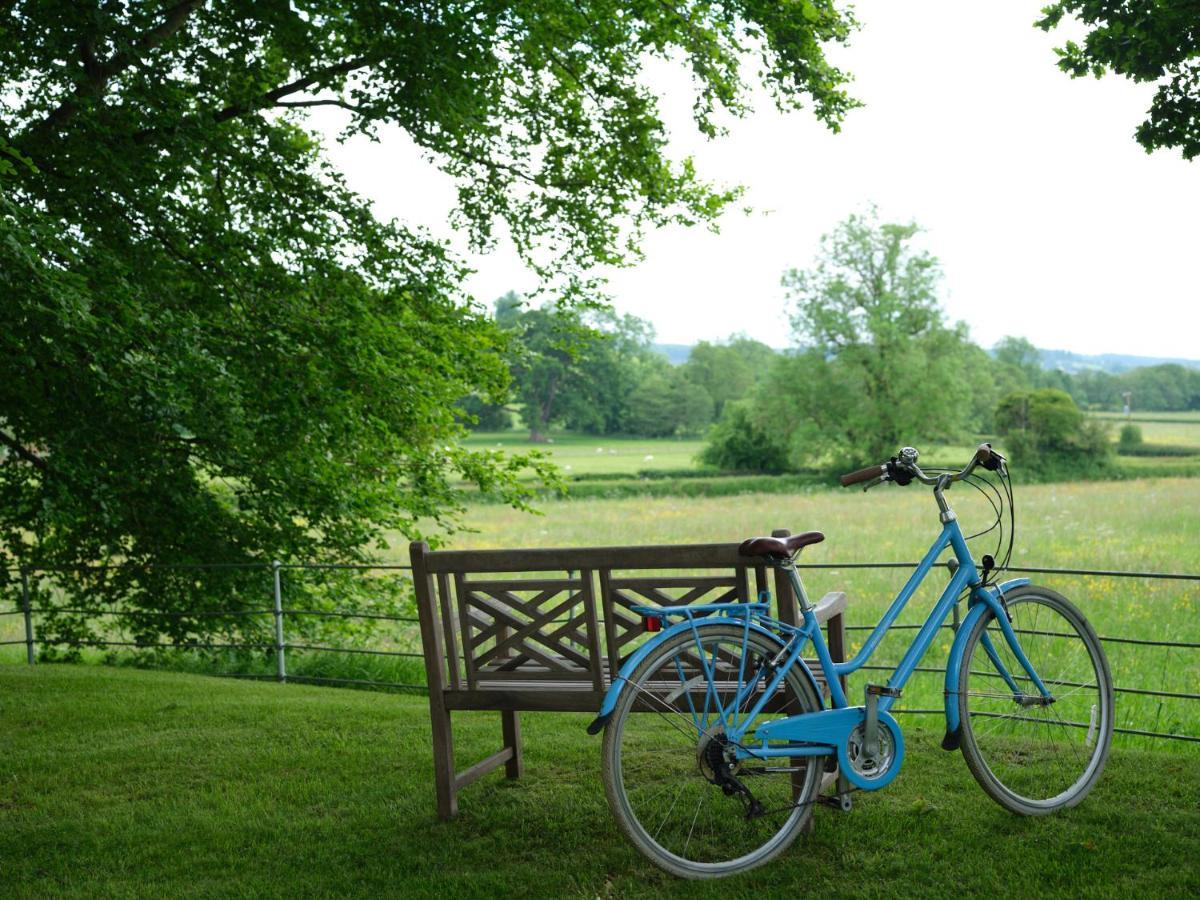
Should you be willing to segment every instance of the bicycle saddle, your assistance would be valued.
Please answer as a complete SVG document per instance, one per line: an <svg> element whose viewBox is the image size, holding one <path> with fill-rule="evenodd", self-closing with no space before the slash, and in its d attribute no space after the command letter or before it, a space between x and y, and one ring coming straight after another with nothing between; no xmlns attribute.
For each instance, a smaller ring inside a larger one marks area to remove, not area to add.
<svg viewBox="0 0 1200 900"><path fill-rule="evenodd" d="M757 537L746 540L739 547L739 554L745 556L790 556L800 549L811 544L821 543L824 539L824 533L813 531L793 535L785 538L767 537Z"/></svg>

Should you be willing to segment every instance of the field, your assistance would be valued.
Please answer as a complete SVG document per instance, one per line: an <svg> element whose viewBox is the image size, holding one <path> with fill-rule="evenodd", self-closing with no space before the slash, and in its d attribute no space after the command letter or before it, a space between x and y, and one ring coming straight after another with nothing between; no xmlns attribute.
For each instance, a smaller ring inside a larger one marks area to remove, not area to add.
<svg viewBox="0 0 1200 900"><path fill-rule="evenodd" d="M550 456L568 478L583 475L635 475L644 470L684 470L698 468L696 457L704 445L703 440L603 437L561 433L553 434L548 443L533 443L527 440L527 432L519 430L502 432L476 432L464 441L465 446L477 449L496 449L509 453L539 450Z"/></svg>
<svg viewBox="0 0 1200 900"><path fill-rule="evenodd" d="M750 494L731 497L669 497L548 501L540 504L541 516L494 506L470 508L465 524L475 530L451 536L446 544L452 548L533 547L733 541L781 527L824 531L828 540L804 551L800 562L836 567L805 572L805 584L815 598L830 590L847 590L851 601L849 619L851 647L859 646L907 576L902 570L836 569L848 563L916 561L938 530L936 509L926 489L889 486L871 492L818 488L790 494ZM1017 534L1012 565L1128 571L1200 573L1200 479L1149 479L1145 480L1017 486ZM1200 643L1200 593L1195 582L1059 575L1034 578L1077 601L1104 637ZM1200 648L1169 648L1109 643L1106 648L1118 688L1200 695ZM1117 707L1119 728L1200 736L1200 700L1121 692ZM415 660L291 652L288 665L295 674L410 682L422 679ZM949 495L968 534L991 524L992 512L978 495L961 484ZM905 707L930 710L941 706L941 680L936 674L918 673L906 690ZM920 624L945 580L935 572L899 618L900 624ZM884 639L871 665L895 665L912 632L896 631ZM415 626L403 626L406 631L379 633L376 645L415 649ZM274 672L271 658L219 660L223 670ZM923 665L934 669L942 664L949 647L949 632L932 647ZM0 617L0 641L20 639L20 616ZM995 550L995 532L972 542L977 557ZM407 563L407 541L395 540L386 559ZM0 659L24 659L23 646L0 647ZM173 665L203 671L207 665L185 658ZM1147 739L1119 736L1126 745L1150 746ZM851 696L862 690L863 676L851 681ZM269 596L269 573L263 580L264 599Z"/></svg>
<svg viewBox="0 0 1200 900"><path fill-rule="evenodd" d="M0 865L6 896L15 898L213 896L617 897L842 896L1195 896L1200 890L1200 836L1195 819L1200 797L1200 769L1191 756L1116 748L1095 791L1075 810L1045 818L1016 818L996 805L977 788L960 756L938 750L936 731L912 730L903 771L891 788L877 794L856 793L851 814L818 808L814 832L768 867L735 879L705 884L679 882L653 869L626 844L611 820L600 784L598 739L585 735L586 715L523 714L526 777L516 782L492 775L463 792L459 819L445 824L434 819L428 713L423 699L304 687L235 683L182 674L84 667L0 665L0 710L6 759L0 786ZM498 747L497 715L467 713L455 716L456 753L468 763Z"/></svg>
<svg viewBox="0 0 1200 900"><path fill-rule="evenodd" d="M937 509L927 489L887 486L865 494L856 490L817 490L791 495L752 495L724 498L654 498L547 502L537 517L496 506L471 509L467 522L476 532L455 535L448 544L453 548L532 547L732 541L785 526L793 531L822 530L827 541L804 551L800 561L816 565L919 560L938 531ZM1200 573L1200 479L1156 479L1149 480L1017 486L1017 533L1012 565L1123 571ZM1062 575L1033 577L1077 602L1102 636L1200 643L1200 593L1195 582ZM1108 644L1106 649L1118 687L1191 694L1200 693L1200 650ZM805 585L815 598L830 590L846 590L851 598L850 626L859 630L876 623L906 577L905 571L835 569L805 572ZM1200 735L1200 701L1122 693L1118 695L1118 727ZM994 515L980 496L961 484L949 496L967 533L988 527ZM937 709L941 704L941 676L919 673L906 691L905 706ZM899 619L900 624L920 624L945 582L933 573ZM898 630L885 638L871 663L895 665L913 633ZM942 666L951 641L935 643L923 665ZM995 550L995 532L971 542L977 557ZM862 645L865 629L851 632L851 648ZM851 680L851 696L857 696L865 680ZM407 549L396 548L395 559L403 559Z"/></svg>

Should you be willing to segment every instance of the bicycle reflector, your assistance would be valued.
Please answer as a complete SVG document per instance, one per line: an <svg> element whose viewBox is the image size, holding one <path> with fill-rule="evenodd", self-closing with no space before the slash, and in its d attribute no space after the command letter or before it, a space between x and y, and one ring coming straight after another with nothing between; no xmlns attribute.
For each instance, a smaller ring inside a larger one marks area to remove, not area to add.
<svg viewBox="0 0 1200 900"><path fill-rule="evenodd" d="M655 633L660 631L662 627L662 618L654 616L643 616L642 622L644 631L648 633Z"/></svg>

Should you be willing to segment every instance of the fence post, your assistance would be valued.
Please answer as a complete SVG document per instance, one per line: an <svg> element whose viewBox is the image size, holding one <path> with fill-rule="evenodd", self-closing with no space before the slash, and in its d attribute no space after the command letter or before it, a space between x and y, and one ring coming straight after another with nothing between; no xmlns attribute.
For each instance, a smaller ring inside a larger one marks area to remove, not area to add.
<svg viewBox="0 0 1200 900"><path fill-rule="evenodd" d="M281 577L281 561L275 560L272 565L273 573L273 606L275 630L275 643L277 667L277 680L282 683L286 681L285 649L284 640Z"/></svg>
<svg viewBox="0 0 1200 900"><path fill-rule="evenodd" d="M35 662L34 639L31 611L31 599L30 595L27 569L21 568L22 592L22 605L24 617L25 637L27 652L27 663L32 666Z"/></svg>

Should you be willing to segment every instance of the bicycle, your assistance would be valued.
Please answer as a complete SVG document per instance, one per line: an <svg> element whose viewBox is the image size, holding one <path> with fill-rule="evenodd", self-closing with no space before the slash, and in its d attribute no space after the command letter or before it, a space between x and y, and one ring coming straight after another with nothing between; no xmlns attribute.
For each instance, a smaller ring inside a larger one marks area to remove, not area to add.
<svg viewBox="0 0 1200 900"><path fill-rule="evenodd" d="M963 470L921 470L916 449L905 448L889 461L840 477L843 486L918 483L933 487L942 531L852 660L833 662L796 569L796 553L824 539L820 532L745 540L739 551L785 570L804 619L796 626L770 618L766 591L754 602L671 607L635 606L648 631L662 630L625 660L588 732L604 731L602 758L606 795L619 828L646 857L666 871L687 878L720 877L763 865L787 849L813 812L826 770L838 770L838 803L849 810L849 791L884 789L899 773L904 757L904 736L890 710L955 605L968 595L968 610L954 637L945 674L945 750L960 749L972 774L989 796L1015 814L1042 815L1075 806L1087 795L1104 768L1114 728L1113 693L1108 665L1098 638L1082 613L1067 599L1024 578L994 581L1011 557L1015 515L1007 460L983 443ZM840 679L862 668L945 549L953 549L950 581L885 684L867 684L862 706L850 706ZM943 494L960 480L985 493L997 513L993 527L966 538ZM1007 554L1001 564L984 554L980 572L965 542L1000 527L997 554L1003 544L1005 499L1010 522ZM830 697L829 707L802 653L811 643ZM995 475L1000 485L973 473L980 465Z"/></svg>

